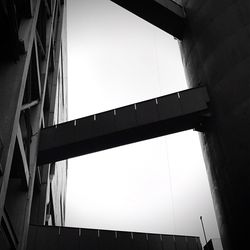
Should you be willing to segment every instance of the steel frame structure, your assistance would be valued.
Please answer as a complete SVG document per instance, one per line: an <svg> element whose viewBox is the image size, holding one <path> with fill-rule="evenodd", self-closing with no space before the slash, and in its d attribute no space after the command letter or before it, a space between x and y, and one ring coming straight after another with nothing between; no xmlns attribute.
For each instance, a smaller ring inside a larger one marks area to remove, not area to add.
<svg viewBox="0 0 250 250"><path fill-rule="evenodd" d="M18 1L12 0L8 1L2 0L0 4L0 24L3 36L1 37L0 46L1 53L0 64L0 111L1 115L0 128L0 159L1 163L0 174L0 235L1 249L26 249L27 236L30 222L34 216L32 211L34 194L43 184L49 187L49 183L42 183L44 177L50 173L49 166L40 171L36 163L40 128L54 124L54 114L58 82L58 76L62 46L62 30L65 11L64 0L26 0Z"/></svg>

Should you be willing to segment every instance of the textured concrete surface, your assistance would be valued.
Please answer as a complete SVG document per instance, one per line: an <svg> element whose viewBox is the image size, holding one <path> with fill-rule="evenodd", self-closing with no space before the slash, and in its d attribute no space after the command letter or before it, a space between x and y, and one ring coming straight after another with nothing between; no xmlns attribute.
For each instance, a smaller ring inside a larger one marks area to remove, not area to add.
<svg viewBox="0 0 250 250"><path fill-rule="evenodd" d="M250 125L250 48L250 2L237 0L209 0L205 1L195 0L184 0L188 24L184 38L180 45L183 63L186 73L188 84L192 87L203 84L207 86L211 101L211 107L213 115L211 128L207 133L200 135L205 159L219 227L224 249L242 249L239 244L248 244L249 227L250 195L250 170L249 166L250 160L250 135L249 131Z"/></svg>

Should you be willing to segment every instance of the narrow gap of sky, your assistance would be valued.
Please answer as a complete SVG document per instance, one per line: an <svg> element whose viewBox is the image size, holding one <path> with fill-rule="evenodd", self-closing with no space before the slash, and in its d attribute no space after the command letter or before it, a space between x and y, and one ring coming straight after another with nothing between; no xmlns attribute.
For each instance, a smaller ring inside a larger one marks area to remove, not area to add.
<svg viewBox="0 0 250 250"><path fill-rule="evenodd" d="M90 228L98 228L131 231L153 232L171 234L198 235L204 241L199 216L203 216L207 232L209 238L218 237L218 231L210 192L197 134L192 131L182 133L125 146L73 159L69 161L66 221L67 226ZM74 119L185 89L186 85L177 41L167 34L137 17L108 0L68 0L68 69L69 91L69 118Z"/></svg>

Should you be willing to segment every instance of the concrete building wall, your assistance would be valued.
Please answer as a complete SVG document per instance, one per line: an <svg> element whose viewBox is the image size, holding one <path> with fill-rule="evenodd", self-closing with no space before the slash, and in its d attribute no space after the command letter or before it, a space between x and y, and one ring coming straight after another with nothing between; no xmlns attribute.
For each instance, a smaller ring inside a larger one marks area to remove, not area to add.
<svg viewBox="0 0 250 250"><path fill-rule="evenodd" d="M60 168L55 168L53 163L37 167L36 163L39 132L41 128L67 120L67 80L66 47L66 24L64 20L66 9L66 1L58 0L13 0L0 2L0 25L1 31L0 54L0 136L1 140L0 147L0 222L0 250L15 249L25 249L28 231L30 223L63 225L65 218L65 200L67 169L67 161L59 162Z"/></svg>
<svg viewBox="0 0 250 250"><path fill-rule="evenodd" d="M250 219L249 215L250 207L249 197L250 183L250 172L249 168L250 158L250 135L249 131L250 117L250 37L250 2L239 0L209 0L205 1L195 0L184 0L183 3L186 11L187 21L187 28L183 39L180 43L182 58L189 86L206 85L210 96L212 116L210 129L201 137L202 145L205 159L219 227L224 249L244 249L240 246L248 245L249 225Z"/></svg>

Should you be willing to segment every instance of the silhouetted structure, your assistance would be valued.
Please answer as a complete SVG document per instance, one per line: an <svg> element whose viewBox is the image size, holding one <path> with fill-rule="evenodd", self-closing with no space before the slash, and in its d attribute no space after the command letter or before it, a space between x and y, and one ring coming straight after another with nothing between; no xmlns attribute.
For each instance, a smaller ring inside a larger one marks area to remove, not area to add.
<svg viewBox="0 0 250 250"><path fill-rule="evenodd" d="M0 25L1 29L0 50L0 159L1 166L0 173L0 250L15 249L25 249L29 226L30 222L43 225L64 225L65 215L65 198L67 171L67 165L66 161L44 165L41 169L36 163L39 134L40 129L67 120L67 107L66 32L65 5L63 0L2 0L0 4ZM60 164L60 169L54 166Z"/></svg>
<svg viewBox="0 0 250 250"><path fill-rule="evenodd" d="M202 249L199 237L172 235L149 234L115 231L84 229L72 228L62 227L64 228L56 227L30 226L29 242L27 250L54 250L56 249L61 250L65 249L66 250L70 249L75 250L85 249L98 250L134 250L138 249L143 250L200 250Z"/></svg>
<svg viewBox="0 0 250 250"><path fill-rule="evenodd" d="M249 61L250 49L249 45L250 1L218 0L209 0L205 1L195 0L182 0L185 14L185 30L180 29L178 35L182 39L179 43L183 62L189 86L194 87L203 84L207 87L210 98L212 116L209 131L201 134L202 145L219 227L224 249L244 249L248 244L249 227L250 221L248 214L250 210L249 194L250 186L250 173L249 169L250 155L250 136L249 132L250 114L250 97L249 92L250 80ZM172 4L170 0L147 0L142 2L138 0L112 0L138 15L161 28L163 27L157 24L158 20L163 20L172 27L172 22L168 15L162 15L162 11L157 15L147 16L150 11L149 5L158 3L158 8L166 8L170 11ZM138 14L138 7L142 11Z"/></svg>
<svg viewBox="0 0 250 250"><path fill-rule="evenodd" d="M130 105L68 122L63 123L42 129L40 133L40 139L38 155L38 164L42 164L57 161L106 149L148 139L182 131L194 128L202 132L206 127L210 115L208 106L209 100L205 86L190 89L156 98L146 101Z"/></svg>
<svg viewBox="0 0 250 250"><path fill-rule="evenodd" d="M64 200L67 169L67 162L56 163L63 166L57 169L53 163L37 167L39 135L41 129L67 120L67 89L65 41L64 37L65 33L65 4L63 0L1 0L0 5L0 25L3 36L0 40L0 164L0 212L1 226L0 237L1 249L25 249L29 223L63 225L64 219ZM211 117L208 126L203 127L207 117L207 104L195 123L190 122L191 127L202 129L201 139L221 237L225 249L243 249L248 243L250 201L249 203L250 175L249 167L250 159L250 148L248 128L250 121L250 100L249 96L250 62L249 30L250 20L250 2L237 0L209 0L205 1L195 0L183 0L183 7L170 0L112 0L181 40L179 43L189 86L194 87L205 85L209 93ZM117 137L109 137L110 112L92 116L96 126L100 117L104 128L96 127L95 135L101 140L93 141L93 148L84 150L91 152L117 145ZM155 130L153 137L161 135L162 126L155 126L158 121L153 119L154 112L150 112L152 116L142 110L135 111L137 106L132 110L120 109L137 116L142 114L143 128L153 126ZM140 135L138 127L142 125L137 123L126 129L122 144L152 137L146 133L147 129ZM48 143L43 144L46 140L46 128L41 134L40 154L39 163L46 163L52 159L43 159L42 152L45 145L49 150ZM69 134L66 141L56 141L72 149L75 137ZM156 101L152 107L152 100L137 105L150 110L155 109ZM61 125L66 130L74 133L78 128L66 128L73 123ZM82 152L74 152L66 157L82 154ZM56 181L55 175L59 176L60 183ZM53 131L56 127L50 127L47 131ZM88 120L84 118L76 121L80 122ZM116 114L112 111L112 121ZM180 131L172 127L172 132ZM130 134L129 141L124 139ZM202 127L196 124L202 122ZM54 148L63 146L58 144Z"/></svg>
<svg viewBox="0 0 250 250"><path fill-rule="evenodd" d="M40 157L40 166L37 166L39 139L45 139L44 133L40 135L40 130L67 121L67 84L66 21L66 5L64 0L1 0L0 5L0 24L2 36L0 40L0 147L0 246L1 250L17 249L22 250L26 249L29 231L29 249L63 249L85 247L93 249L104 249L118 247L124 249L164 249L169 248L181 250L187 247L193 250L201 250L201 245L198 237L148 235L146 234L77 229L64 228L65 212L65 196L67 177L67 161L53 162L59 159L57 158L53 161ZM181 112L182 116L187 117L185 126L198 128L203 120L203 114L207 112L207 99L201 101L196 114L192 113L194 109L181 108L181 104L188 98L190 92L184 92L175 97L173 103L176 107L175 113ZM137 104L144 123L146 117L143 109L148 108L152 103ZM206 95L206 91L197 89L192 92L200 92ZM104 129L110 125L105 123L106 115L104 115ZM97 115L98 120L95 124L99 124L99 119L103 115ZM164 103L164 98L159 98L159 103ZM172 123L171 130L176 130ZM55 225L59 227L48 227ZM129 125L125 122L125 126Z"/></svg>

